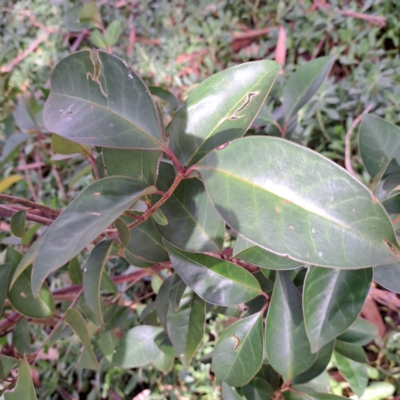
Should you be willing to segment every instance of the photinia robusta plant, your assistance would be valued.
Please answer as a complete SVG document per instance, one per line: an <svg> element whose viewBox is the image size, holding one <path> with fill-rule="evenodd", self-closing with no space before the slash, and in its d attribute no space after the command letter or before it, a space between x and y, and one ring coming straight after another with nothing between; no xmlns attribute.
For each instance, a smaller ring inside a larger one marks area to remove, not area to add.
<svg viewBox="0 0 400 400"><path fill-rule="evenodd" d="M289 140L300 109L311 99L335 62L327 56L304 65L290 78L284 89L281 117L275 118L264 105L281 67L274 61L258 61L235 66L212 76L193 89L165 128L162 110L143 81L123 60L106 52L83 50L66 57L56 67L51 78L51 91L43 111L43 120L55 151L62 154L82 153L91 156L95 179L62 211L2 194L0 200L23 204L28 208L8 211L14 235L23 236L26 219L49 226L23 255L10 245L0 270L0 305L14 308L15 321L10 317L0 328L2 335L20 318L19 332L29 318L59 317L49 332L49 336L35 352L11 357L0 354L0 370L5 400L36 398L28 365L66 329L72 329L84 346L75 367L99 370L99 353L93 350L88 322L113 342L108 358L113 365L130 369L157 363L173 364L175 357L187 368L205 336L206 312L223 313L236 307L242 314L215 340L211 366L225 399L283 398L316 400L341 398L306 384L321 374L332 360L359 398L367 387L366 356L361 346L370 342L377 333L375 327L359 317L373 280L390 290L400 292L399 246L395 232L400 212L400 130L377 117L365 116L361 127L360 152L368 172L374 178L371 191L340 166L313 151ZM158 317L157 323L136 325L115 337L116 317L126 316L117 283L132 282L158 274L163 280L153 303ZM67 307L57 310L48 277L67 268L76 295ZM137 269L126 275L109 277L104 268L109 257L122 257ZM280 136L246 134L250 126L270 124ZM81 269L77 256L86 249L91 252ZM17 367L19 379L5 377ZM167 93L154 89L153 94L161 97Z"/></svg>

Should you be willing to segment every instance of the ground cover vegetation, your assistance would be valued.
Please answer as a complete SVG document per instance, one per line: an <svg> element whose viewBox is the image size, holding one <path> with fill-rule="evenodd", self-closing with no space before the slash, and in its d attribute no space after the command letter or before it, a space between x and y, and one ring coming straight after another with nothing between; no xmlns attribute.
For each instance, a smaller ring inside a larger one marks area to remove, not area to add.
<svg viewBox="0 0 400 400"><path fill-rule="evenodd" d="M0 363L1 399L198 399L397 399L400 395L400 346L399 315L400 272L397 233L400 220L399 35L399 12L395 1L312 1L246 2L115 1L78 2L33 0L16 2L6 0L2 8L0 63L1 162L0 199L0 309Z"/></svg>

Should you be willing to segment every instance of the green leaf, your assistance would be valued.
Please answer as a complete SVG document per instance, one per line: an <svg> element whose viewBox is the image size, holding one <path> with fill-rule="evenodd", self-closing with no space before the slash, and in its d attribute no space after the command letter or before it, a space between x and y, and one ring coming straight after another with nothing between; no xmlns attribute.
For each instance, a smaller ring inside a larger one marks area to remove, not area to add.
<svg viewBox="0 0 400 400"><path fill-rule="evenodd" d="M25 356L21 361L19 365L18 372L18 379L17 384L13 392L7 392L3 395L5 400L22 400L20 399L29 400L37 400L34 387L31 376L29 365Z"/></svg>
<svg viewBox="0 0 400 400"><path fill-rule="evenodd" d="M43 118L45 125L48 130L75 142L97 146L144 149L159 149L163 148L161 123L149 91L144 83L126 64L122 59L100 50L96 55L87 50L82 50L68 56L57 64L51 77L51 92L45 105Z"/></svg>
<svg viewBox="0 0 400 400"><path fill-rule="evenodd" d="M46 282L43 282L41 286L38 287L38 297L34 297L31 287L31 277L32 267L29 267L19 276L8 293L8 298L12 306L19 312L27 317L36 318L47 318L52 316L55 311L55 304L50 290Z"/></svg>
<svg viewBox="0 0 400 400"><path fill-rule="evenodd" d="M153 96L156 96L165 101L169 104L172 109L172 111L174 111L179 107L180 103L179 101L174 94L162 87L158 86L149 86L148 88Z"/></svg>
<svg viewBox="0 0 400 400"><path fill-rule="evenodd" d="M391 291L400 294L400 264L399 263L395 264L381 265L374 268L374 279L378 284Z"/></svg>
<svg viewBox="0 0 400 400"><path fill-rule="evenodd" d="M0 316L3 314L4 304L7 295L9 279L10 273L13 267L11 263L6 263L0 266Z"/></svg>
<svg viewBox="0 0 400 400"><path fill-rule="evenodd" d="M11 231L15 236L19 237L23 237L25 233L25 227L26 215L27 211L25 210L20 210L15 213L11 218L10 225Z"/></svg>
<svg viewBox="0 0 400 400"><path fill-rule="evenodd" d="M209 252L220 253L223 244L224 232L225 227L223 221L215 210L207 196L203 184L197 178L184 180L180 183L166 203L162 205L161 210L169 222L167 226L157 226L158 230L165 239L174 245L185 250L195 252ZM164 192L168 190L174 180L175 176L174 170L172 165L165 163L161 163L159 176L157 182L157 187Z"/></svg>
<svg viewBox="0 0 400 400"><path fill-rule="evenodd" d="M176 352L169 338L168 334L164 331L162 332L156 337L155 342L162 352L163 352L173 358L177 356Z"/></svg>
<svg viewBox="0 0 400 400"><path fill-rule="evenodd" d="M368 386L365 391L362 398L364 400L385 400L391 398L395 394L396 388L392 383L386 382L376 382Z"/></svg>
<svg viewBox="0 0 400 400"><path fill-rule="evenodd" d="M162 332L162 328L153 326L143 325L132 328L127 332L126 332L119 341L116 347L112 362L113 364L123 368L135 368L147 365L151 363L160 355L161 351L155 343L155 339L160 332Z"/></svg>
<svg viewBox="0 0 400 400"><path fill-rule="evenodd" d="M104 35L98 29L94 29L96 30L91 31L90 38L94 46L95 46L100 49L106 50L108 48L108 44L106 39Z"/></svg>
<svg viewBox="0 0 400 400"><path fill-rule="evenodd" d="M186 368L189 368L190 361L200 345L203 339L205 322L205 302L194 293L192 293L182 298L179 310L175 310L170 306L168 310L167 319L167 328L168 334L176 352L181 361Z"/></svg>
<svg viewBox="0 0 400 400"><path fill-rule="evenodd" d="M273 397L274 391L271 385L265 380L258 377L253 378L247 385L243 386L242 391L246 399L247 400L259 400L272 399Z"/></svg>
<svg viewBox="0 0 400 400"><path fill-rule="evenodd" d="M121 219L117 219L114 223L115 226L118 231L119 239L120 239L122 244L124 245L128 245L131 239L131 236L130 231L126 223Z"/></svg>
<svg viewBox="0 0 400 400"><path fill-rule="evenodd" d="M231 262L204 254L190 253L179 249L164 241L164 243L170 255L172 266L186 284L208 303L225 306L236 305L246 302L261 294L261 289L257 280L245 269Z"/></svg>
<svg viewBox="0 0 400 400"><path fill-rule="evenodd" d="M317 91L328 74L332 67L335 61L334 57L327 56L313 60L302 66L289 78L284 88L283 95L283 99L282 103L286 120L297 113L312 97Z"/></svg>
<svg viewBox="0 0 400 400"><path fill-rule="evenodd" d="M104 265L111 250L113 243L113 239L108 239L100 242L94 247L85 265L83 277L83 285L84 295L87 305L96 316L101 325L104 323L103 318L102 306L100 292L100 284L104 269Z"/></svg>
<svg viewBox="0 0 400 400"><path fill-rule="evenodd" d="M160 226L167 226L168 224L168 220L164 214L161 209L156 209L155 212L153 212L151 216L156 223Z"/></svg>
<svg viewBox="0 0 400 400"><path fill-rule="evenodd" d="M84 5L78 4L68 10L65 14L64 22L66 30L70 32L80 32L85 29L88 29L90 26L90 24L86 22L87 23L80 23L80 13Z"/></svg>
<svg viewBox="0 0 400 400"><path fill-rule="evenodd" d="M253 121L269 93L272 86L281 68L278 63L271 61L259 61L243 64L229 68L214 75L205 80L189 93L188 97L175 114L169 128L170 144L171 149L182 165L190 166L196 163L211 150L233 139L243 136Z"/></svg>
<svg viewBox="0 0 400 400"><path fill-rule="evenodd" d="M356 395L361 399L367 386L368 382L368 378L367 374L366 365L349 359L343 356L335 351L334 354L335 360L339 371L343 376L349 383L351 388Z"/></svg>
<svg viewBox="0 0 400 400"><path fill-rule="evenodd" d="M23 143L30 139L32 136L28 134L24 133L14 133L6 140L2 149L2 153L0 157L0 165L1 165L8 161L13 155L15 150Z"/></svg>
<svg viewBox="0 0 400 400"><path fill-rule="evenodd" d="M176 311L179 309L179 305L187 286L177 273L176 273L172 275L172 277L171 282L169 288L169 302L172 308Z"/></svg>
<svg viewBox="0 0 400 400"><path fill-rule="evenodd" d="M35 296L45 278L52 272L61 267L81 251L105 229L119 217L127 208L141 197L154 192L154 187L148 187L142 182L125 177L110 177L96 181L84 189L64 210L45 232L45 237L40 247L34 264L32 278L32 289Z"/></svg>
<svg viewBox="0 0 400 400"><path fill-rule="evenodd" d="M344 332L336 339L346 342L361 345L365 345L371 342L378 333L378 329L371 323L366 320L360 318L356 318L358 319Z"/></svg>
<svg viewBox="0 0 400 400"><path fill-rule="evenodd" d="M343 397L325 393L296 393L289 391L285 391L283 394L285 400L335 400L346 399Z"/></svg>
<svg viewBox="0 0 400 400"><path fill-rule="evenodd" d="M102 25L102 20L100 12L94 2L89 2L84 5L80 11L79 16L79 22L83 23L92 22L97 24Z"/></svg>
<svg viewBox="0 0 400 400"><path fill-rule="evenodd" d="M117 20L114 20L107 26L105 34L105 38L108 45L111 46L115 45L119 38L121 30L121 22Z"/></svg>
<svg viewBox="0 0 400 400"><path fill-rule="evenodd" d="M225 382L222 382L222 395L224 400L244 400L244 398L240 395L239 395L235 389L230 386Z"/></svg>
<svg viewBox="0 0 400 400"><path fill-rule="evenodd" d="M212 367L217 379L224 381L231 386L241 386L247 383L253 378L260 368L262 364L264 350L262 314L257 313L242 319L229 326L221 335L215 347L213 355Z"/></svg>
<svg viewBox="0 0 400 400"><path fill-rule="evenodd" d="M165 280L161 286L157 294L156 303L156 311L159 318L161 324L163 328L167 331L167 317L169 305L170 304L169 299L169 295L170 287L173 276L172 275L165 279Z"/></svg>
<svg viewBox="0 0 400 400"><path fill-rule="evenodd" d="M7 377L8 374L17 367L18 363L18 361L16 358L10 357L4 355L0 355L0 361L2 365L3 369L4 376L0 376L0 381L4 380L4 377Z"/></svg>
<svg viewBox="0 0 400 400"><path fill-rule="evenodd" d="M137 257L131 253L126 249L124 249L124 256L126 260L130 265L140 268L148 268L154 265L154 262L149 262Z"/></svg>
<svg viewBox="0 0 400 400"><path fill-rule="evenodd" d="M386 164L394 157L399 164L400 162L400 129L394 125L378 117L371 115L363 115L360 129L359 140L359 146L361 157L366 168L371 177L375 177Z"/></svg>
<svg viewBox="0 0 400 400"><path fill-rule="evenodd" d="M317 356L313 364L305 371L295 377L291 382L293 384L301 384L306 383L317 377L325 370L329 363L333 352L334 346L334 340L324 346L318 351Z"/></svg>
<svg viewBox="0 0 400 400"><path fill-rule="evenodd" d="M76 365L76 368L97 370L100 368L95 356L93 350L91 343L87 326L84 319L79 311L75 309L68 309L65 315L65 322L71 327L82 342L83 348L79 359Z"/></svg>
<svg viewBox="0 0 400 400"><path fill-rule="evenodd" d="M368 362L366 354L364 350L361 345L357 345L345 342L339 341L341 340L336 340L335 343L335 351L345 357L351 360L361 363L366 363Z"/></svg>
<svg viewBox="0 0 400 400"><path fill-rule="evenodd" d="M359 270L346 270L322 268L311 266L307 274L304 286L303 303L305 323L307 334L311 344L312 352L316 352L323 346L339 336L355 322L366 300L371 285L373 273L372 268L368 268Z"/></svg>
<svg viewBox="0 0 400 400"><path fill-rule="evenodd" d="M136 257L145 262L151 265L158 262L163 262L169 260L168 254L162 242L162 237L158 231L153 220L150 218L134 228L130 230L131 238L129 243L125 246L128 251ZM142 265L136 265L140 267Z"/></svg>
<svg viewBox="0 0 400 400"><path fill-rule="evenodd" d="M391 249L392 245L398 247L391 222L382 206L367 189L341 167L309 149L279 138L253 136L235 140L223 149L213 151L202 160L197 167L203 178L208 195L222 217L231 228L255 244L269 251L307 264L348 269L366 267L389 263L381 260L398 260L397 251Z"/></svg>
<svg viewBox="0 0 400 400"><path fill-rule="evenodd" d="M73 284L82 286L83 282L83 276L81 268L79 263L76 257L74 257L70 262L68 266L68 270L69 276L70 279Z"/></svg>
<svg viewBox="0 0 400 400"><path fill-rule="evenodd" d="M266 349L268 359L272 367L286 379L292 379L308 369L313 365L317 357L317 354L312 354L309 341L307 337L303 318L302 301L300 294L285 272L279 271L276 276L275 285L269 308L266 324Z"/></svg>
<svg viewBox="0 0 400 400"><path fill-rule="evenodd" d="M53 151L58 154L70 155L71 154L83 153L90 154L90 147L76 143L54 133L51 137L51 146Z"/></svg>
<svg viewBox="0 0 400 400"><path fill-rule="evenodd" d="M289 270L298 268L303 265L303 264L285 257L282 257L270 252L263 249L246 240L242 236L238 235L235 245L234 250L234 257L247 262L248 262L257 266L261 268L265 268L275 270Z"/></svg>
<svg viewBox="0 0 400 400"><path fill-rule="evenodd" d="M103 157L104 163L108 176L119 175L130 177L144 182L150 185L154 185L157 178L157 169L158 161L162 153L158 151L150 151L130 149L119 149L103 148Z"/></svg>
<svg viewBox="0 0 400 400"><path fill-rule="evenodd" d="M28 322L26 318L23 318L18 321L13 330L12 335L12 342L15 347L20 355L29 354L31 353L31 346L30 331Z"/></svg>
<svg viewBox="0 0 400 400"><path fill-rule="evenodd" d="M168 355L163 352L161 352L158 356L153 362L154 367L163 372L168 373L172 368L174 364L174 358Z"/></svg>
<svg viewBox="0 0 400 400"><path fill-rule="evenodd" d="M119 294L118 289L115 284L113 280L105 269L103 269L103 272L101 278L100 289L105 292L107 292L113 294Z"/></svg>

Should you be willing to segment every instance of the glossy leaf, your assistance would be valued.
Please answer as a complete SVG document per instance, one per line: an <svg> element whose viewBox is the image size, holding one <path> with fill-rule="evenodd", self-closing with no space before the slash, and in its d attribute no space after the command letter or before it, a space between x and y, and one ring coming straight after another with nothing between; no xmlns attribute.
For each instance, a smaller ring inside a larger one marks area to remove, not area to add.
<svg viewBox="0 0 400 400"><path fill-rule="evenodd" d="M221 335L214 349L212 367L217 379L224 381L231 386L241 386L247 383L253 378L260 368L262 363L264 351L262 313L257 313L242 319L229 326Z"/></svg>
<svg viewBox="0 0 400 400"><path fill-rule="evenodd" d="M68 269L69 277L72 283L76 285L80 285L80 287L83 283L83 276L81 268L79 263L76 257L74 257L70 262L68 266Z"/></svg>
<svg viewBox="0 0 400 400"><path fill-rule="evenodd" d="M335 61L334 57L325 56L314 60L302 66L289 78L284 88L283 95L283 99L282 103L286 120L295 114L309 101L319 88L331 69Z"/></svg>
<svg viewBox="0 0 400 400"><path fill-rule="evenodd" d="M119 238L122 244L127 245L130 241L131 238L130 231L126 223L121 219L117 219L114 223L115 226L118 231Z"/></svg>
<svg viewBox="0 0 400 400"><path fill-rule="evenodd" d="M161 209L157 209L151 216L156 224L160 226L167 226L168 224L168 220L165 215L162 211Z"/></svg>
<svg viewBox="0 0 400 400"><path fill-rule="evenodd" d="M174 111L179 107L180 103L176 96L172 93L164 88L159 86L149 86L150 93L154 96L156 96L165 101L169 104L172 110L173 111Z"/></svg>
<svg viewBox="0 0 400 400"><path fill-rule="evenodd" d="M112 360L113 364L123 368L135 368L147 365L151 363L160 355L161 351L155 343L155 339L160 332L162 332L162 328L153 326L142 325L133 328L126 332L119 341L115 349L114 355Z"/></svg>
<svg viewBox="0 0 400 400"><path fill-rule="evenodd" d="M359 318L344 332L336 339L346 342L361 345L365 345L372 341L377 334L378 330L373 324L363 319Z"/></svg>
<svg viewBox="0 0 400 400"><path fill-rule="evenodd" d="M143 261L143 262L153 264L157 262L163 262L169 260L168 254L162 242L162 237L156 227L153 219L150 218L143 222L135 228L131 229L130 232L131 238L129 243L125 246L128 251L136 257Z"/></svg>
<svg viewBox="0 0 400 400"><path fill-rule="evenodd" d="M168 310L167 319L167 328L168 334L176 352L181 361L186 368L190 366L190 361L200 345L203 339L205 318L205 302L194 293L183 297L178 310L175 310L170 306Z"/></svg>
<svg viewBox="0 0 400 400"><path fill-rule="evenodd" d="M83 346L83 349L80 355L80 357L76 365L76 368L97 370L100 368L95 356L93 350L91 343L87 326L84 319L79 311L75 309L68 309L65 315L65 322L71 327L82 342Z"/></svg>
<svg viewBox="0 0 400 400"><path fill-rule="evenodd" d="M329 363L333 352L334 346L334 340L324 346L318 351L317 356L313 364L305 371L298 375L292 380L291 384L301 384L306 383L310 381L318 376L325 370Z"/></svg>
<svg viewBox="0 0 400 400"><path fill-rule="evenodd" d="M261 248L248 241L239 235L237 239L235 244L234 251L235 258L248 262L257 266L261 268L265 268L275 270L289 270L298 268L303 265L303 264L285 257L279 256Z"/></svg>
<svg viewBox="0 0 400 400"><path fill-rule="evenodd" d="M83 282L84 297L88 306L97 317L101 325L104 323L103 316L100 292L100 285L105 263L112 247L113 241L111 238L100 242L94 247L84 267Z"/></svg>
<svg viewBox="0 0 400 400"><path fill-rule="evenodd" d="M374 279L378 284L391 291L400 294L400 263L394 264L382 265L374 268Z"/></svg>
<svg viewBox="0 0 400 400"><path fill-rule="evenodd" d="M335 340L335 351L345 357L351 360L361 363L367 363L367 357L365 352L361 345L352 344L352 343L343 342L339 340Z"/></svg>
<svg viewBox="0 0 400 400"><path fill-rule="evenodd" d="M108 44L106 39L104 35L97 29L93 29L90 34L90 38L93 44L100 49L106 49L108 48Z"/></svg>
<svg viewBox="0 0 400 400"><path fill-rule="evenodd" d="M118 40L120 35L121 29L121 22L117 20L113 20L107 27L105 34L106 41L109 46L114 46Z"/></svg>
<svg viewBox="0 0 400 400"><path fill-rule="evenodd" d="M25 233L25 232L26 210L20 210L15 213L11 218L10 225L11 231L15 236L19 237L23 237Z"/></svg>
<svg viewBox="0 0 400 400"><path fill-rule="evenodd" d="M4 263L6 264L0 265L0 316L3 314L4 302L6 298L8 289L9 279L10 273L13 267L11 263Z"/></svg>
<svg viewBox="0 0 400 400"><path fill-rule="evenodd" d="M222 390L222 395L224 400L244 400L244 397L243 397L237 393L237 391L226 383L227 382L222 382L222 386L221 384Z"/></svg>
<svg viewBox="0 0 400 400"><path fill-rule="evenodd" d="M349 359L343 356L335 351L334 354L336 363L339 371L343 376L349 383L354 393L361 399L368 383L368 378L366 369L366 365Z"/></svg>
<svg viewBox="0 0 400 400"><path fill-rule="evenodd" d="M31 353L31 342L29 324L26 318L21 318L16 324L13 330L12 335L12 342L16 349L20 355L29 354Z"/></svg>
<svg viewBox="0 0 400 400"><path fill-rule="evenodd" d="M30 267L19 276L8 293L8 298L12 306L19 312L27 317L36 318L47 318L52 316L55 311L55 305L50 289L45 281L38 290L38 297L34 297L31 287L31 274L32 268Z"/></svg>
<svg viewBox="0 0 400 400"><path fill-rule="evenodd" d="M400 129L394 125L378 117L371 115L363 115L362 122L360 127L359 142L360 153L364 164L371 177L375 177L384 166L394 157L399 164L400 162Z"/></svg>
<svg viewBox="0 0 400 400"><path fill-rule="evenodd" d="M194 252L210 252L219 253L222 249L224 233L224 223L210 202L206 194L203 184L197 178L183 180L178 186L170 198L162 205L161 210L169 222L167 226L156 226L161 234L167 241L181 249ZM174 181L175 175L172 165L165 163L160 163L160 171L157 183L157 187L164 192L167 191Z"/></svg>
<svg viewBox="0 0 400 400"><path fill-rule="evenodd" d="M186 284L208 303L225 306L240 304L248 301L261 294L261 289L257 279L245 269L237 265L225 260L204 254L194 253L190 253L179 249L164 241L164 243L169 252L172 264L175 270Z"/></svg>
<svg viewBox="0 0 400 400"><path fill-rule="evenodd" d="M51 137L51 146L53 151L58 154L62 154L67 155L81 153L90 153L90 150L88 146L82 145L69 140L59 135L53 134Z"/></svg>
<svg viewBox="0 0 400 400"><path fill-rule="evenodd" d="M176 112L169 128L170 144L171 149L182 165L192 165L213 149L233 139L243 136L253 121L265 100L281 68L275 61L258 61L231 67L208 78L190 92L188 97Z"/></svg>
<svg viewBox="0 0 400 400"><path fill-rule="evenodd" d="M149 91L144 83L127 65L123 60L106 52L100 51L95 54L85 49L68 56L57 64L51 77L51 92L45 105L43 118L47 129L70 140L80 143L105 147L148 149L161 149L163 145L161 123Z"/></svg>
<svg viewBox="0 0 400 400"><path fill-rule="evenodd" d="M165 279L165 280L159 289L156 300L156 311L159 318L161 324L163 328L167 331L167 317L169 305L170 304L169 299L169 295L170 287L173 276L172 275Z"/></svg>
<svg viewBox="0 0 400 400"><path fill-rule="evenodd" d="M158 151L150 151L130 149L119 149L103 148L103 154L104 166L109 176L120 175L130 177L144 182L150 185L154 185L157 177L157 169L158 161L162 153Z"/></svg>
<svg viewBox="0 0 400 400"><path fill-rule="evenodd" d="M243 386L242 391L246 399L247 400L259 400L272 399L273 397L274 391L270 384L266 380L256 377L250 381L247 385Z"/></svg>
<svg viewBox="0 0 400 400"><path fill-rule="evenodd" d="M38 251L34 264L32 278L32 289L35 296L45 278L52 272L58 269L81 251L105 229L112 223L132 204L142 196L154 192L154 187L147 188L144 183L127 177L110 177L96 181L84 189L66 208L47 230L45 234L45 238Z"/></svg>
<svg viewBox="0 0 400 400"><path fill-rule="evenodd" d="M172 307L174 310L178 310L180 302L185 291L187 286L177 273L175 273L172 277L169 289L169 302Z"/></svg>
<svg viewBox="0 0 400 400"><path fill-rule="evenodd" d="M366 300L371 285L373 273L372 268L357 270L343 270L322 268L311 266L309 270L305 281L303 299L305 324L308 337L310 341L312 351L316 352L323 346L339 336L355 322Z"/></svg>
<svg viewBox="0 0 400 400"><path fill-rule="evenodd" d="M7 392L3 395L5 400L22 400L20 399L29 400L37 400L29 366L29 365L27 360L25 356L20 362L18 369L18 379L17 384L15 388L12 392Z"/></svg>
<svg viewBox="0 0 400 400"><path fill-rule="evenodd" d="M303 318L302 301L300 294L285 272L279 271L276 276L275 285L269 308L266 324L266 348L268 360L274 369L278 372L286 379L292 379L308 369L313 365L317 357L317 354L312 354L309 341L307 337Z"/></svg>
<svg viewBox="0 0 400 400"><path fill-rule="evenodd" d="M397 252L391 250L391 245L398 246L390 219L381 205L365 187L339 166L311 150L278 138L253 136L233 141L223 149L213 151L202 160L197 167L203 178L208 195L222 217L231 228L255 244L265 249L301 262L321 266L343 268L360 268L382 264L386 260L398 260Z"/></svg>

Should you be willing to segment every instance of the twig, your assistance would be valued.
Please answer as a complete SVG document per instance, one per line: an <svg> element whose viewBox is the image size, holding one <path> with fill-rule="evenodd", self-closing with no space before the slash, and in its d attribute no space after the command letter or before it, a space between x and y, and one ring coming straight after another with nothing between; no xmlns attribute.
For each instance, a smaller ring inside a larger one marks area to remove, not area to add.
<svg viewBox="0 0 400 400"><path fill-rule="evenodd" d="M38 165L36 169L37 174L38 178L38 192L40 197L40 193L41 195L43 185L42 184L42 173L40 163L41 165L41 161L39 149L36 147L35 146L34 155L35 163ZM26 171L28 170L27 168Z"/></svg>
<svg viewBox="0 0 400 400"><path fill-rule="evenodd" d="M52 224L55 221L52 219L50 219L35 215L28 212L26 215L26 219L30 221L37 222L47 226ZM15 214L16 210L13 209L5 206L4 205L0 205L0 217L11 217Z"/></svg>
<svg viewBox="0 0 400 400"><path fill-rule="evenodd" d="M58 187L61 194L61 197L63 201L66 201L67 199L65 191L56 167L55 164L52 164L52 169L53 175L56 181Z"/></svg>
<svg viewBox="0 0 400 400"><path fill-rule="evenodd" d="M249 32L237 33L232 33L232 39L235 40L240 40L244 39L253 38L267 34L273 29L277 29L274 27L272 28L270 27L262 29L247 31Z"/></svg>
<svg viewBox="0 0 400 400"><path fill-rule="evenodd" d="M127 51L127 57L130 59L132 57L136 40L136 30L134 27L130 29L129 36L129 43Z"/></svg>
<svg viewBox="0 0 400 400"><path fill-rule="evenodd" d="M24 172L25 178L29 188L32 197L35 202L38 202L38 197L36 194L34 187L32 183L31 178L27 169L25 169ZM20 158L20 160L22 164L22 165L26 165L26 161L23 155L21 153Z"/></svg>
<svg viewBox="0 0 400 400"><path fill-rule="evenodd" d="M370 15L356 12L349 10L344 10L336 9L335 11L340 14L344 16L365 20L374 25L376 25L380 27L384 27L386 24L386 17L380 16Z"/></svg>
<svg viewBox="0 0 400 400"><path fill-rule="evenodd" d="M81 31L76 39L72 45L70 49L71 53L76 52L78 49L83 40L89 33L89 31L88 30L85 30Z"/></svg>
<svg viewBox="0 0 400 400"><path fill-rule="evenodd" d="M61 213L59 210L56 210L44 205L39 204L26 199L8 195L0 193L0 200L2 200L8 202L12 204L18 204L31 208L40 210L46 214L56 217Z"/></svg>
<svg viewBox="0 0 400 400"><path fill-rule="evenodd" d="M36 163L25 164L27 165L18 166L13 169L13 171L22 171L27 170L40 168L46 166L46 164L42 162L34 162Z"/></svg>
<svg viewBox="0 0 400 400"><path fill-rule="evenodd" d="M351 162L351 135L359 122L361 121L363 115L366 114L372 109L373 105L371 104L367 106L367 107L353 122L345 136L345 167L346 169L351 175L356 176L356 173L353 168Z"/></svg>

